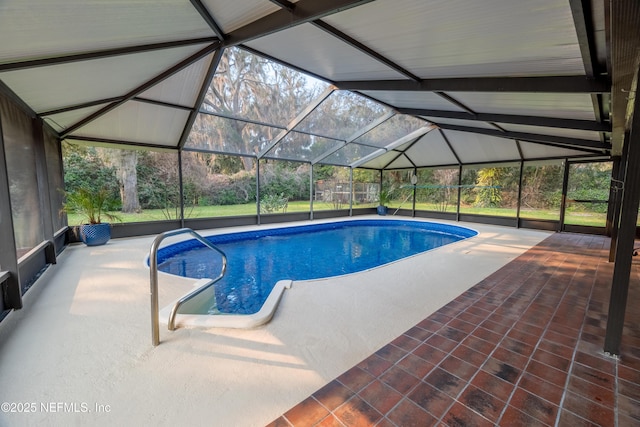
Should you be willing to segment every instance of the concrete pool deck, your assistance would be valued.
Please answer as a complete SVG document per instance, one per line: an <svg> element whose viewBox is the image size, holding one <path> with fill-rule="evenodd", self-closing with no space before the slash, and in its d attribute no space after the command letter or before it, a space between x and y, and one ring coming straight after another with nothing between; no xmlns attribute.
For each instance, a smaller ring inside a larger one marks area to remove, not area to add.
<svg viewBox="0 0 640 427"><path fill-rule="evenodd" d="M547 232L474 224L454 223L478 230L479 236L363 273L335 278L295 283L286 291L271 323L251 330L221 329L180 329L171 333L161 324L160 345L152 348L149 306L149 271L141 265L155 236L113 240L103 247L69 246L25 296L25 308L10 314L0 325L0 401L36 409L30 413L0 413L0 425L20 426L37 425L180 425L263 426L475 284L551 234ZM190 289L194 281L160 275L160 307L165 305ZM200 232L204 234L227 232L233 229Z"/></svg>

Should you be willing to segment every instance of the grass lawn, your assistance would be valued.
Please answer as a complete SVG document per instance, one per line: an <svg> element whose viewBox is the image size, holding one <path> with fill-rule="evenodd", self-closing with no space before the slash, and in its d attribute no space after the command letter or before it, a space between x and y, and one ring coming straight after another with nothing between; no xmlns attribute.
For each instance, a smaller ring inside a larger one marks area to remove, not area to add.
<svg viewBox="0 0 640 427"><path fill-rule="evenodd" d="M185 218L204 218L251 215L256 215L256 203L235 205L186 207L185 212ZM158 221L176 218L176 210L170 211L158 209L150 209L137 213L125 214L113 211L124 223ZM606 213L584 211L576 212L567 210L565 217L565 224L592 226L604 226L606 222ZM492 208L462 207L460 213L475 214L515 218L517 209L507 208ZM521 210L520 218L550 220L559 220L559 212L555 210ZM309 201L293 201L288 203L287 212L310 212ZM440 207L436 204L422 203L416 203L416 210L433 211L441 211ZM314 211L329 210L337 209L332 203L314 201ZM76 214L68 214L68 225L80 225L82 217ZM388 206L392 214L400 206L400 202L393 202ZM447 207L447 212L456 213L455 204ZM401 207L405 209L412 209L412 203L403 203ZM375 204L359 205L353 207L375 207ZM350 205L344 204L339 209L348 209Z"/></svg>

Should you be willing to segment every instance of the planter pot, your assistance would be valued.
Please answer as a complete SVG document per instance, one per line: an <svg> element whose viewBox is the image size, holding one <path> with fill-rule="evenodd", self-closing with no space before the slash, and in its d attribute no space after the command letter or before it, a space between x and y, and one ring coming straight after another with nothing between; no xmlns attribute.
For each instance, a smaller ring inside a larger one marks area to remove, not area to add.
<svg viewBox="0 0 640 427"><path fill-rule="evenodd" d="M101 223L99 224L85 224L81 225L79 230L80 238L82 242L89 246L96 246L106 244L110 240L111 234L111 229L109 223Z"/></svg>
<svg viewBox="0 0 640 427"><path fill-rule="evenodd" d="M377 207L377 211L378 215L383 215L383 216L387 214L388 208L385 206L381 206L381 205Z"/></svg>

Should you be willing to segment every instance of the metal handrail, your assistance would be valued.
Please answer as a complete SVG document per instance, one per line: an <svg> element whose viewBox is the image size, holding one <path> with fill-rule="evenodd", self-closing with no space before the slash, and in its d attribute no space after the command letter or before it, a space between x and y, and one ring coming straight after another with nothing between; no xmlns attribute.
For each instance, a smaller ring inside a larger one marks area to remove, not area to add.
<svg viewBox="0 0 640 427"><path fill-rule="evenodd" d="M193 230L189 228L182 228L175 230L169 231L159 234L154 240L151 246L149 258L150 272L151 313L152 331L152 343L154 347L160 344L159 333L159 312L158 289L158 274L157 253L161 242L168 237L187 233L193 236L197 240L207 247L222 254L222 270L219 276L183 297L175 304L171 312L168 324L169 330L175 330L175 316L180 305L191 298L200 293L223 277L226 271L227 263L227 258L225 253Z"/></svg>

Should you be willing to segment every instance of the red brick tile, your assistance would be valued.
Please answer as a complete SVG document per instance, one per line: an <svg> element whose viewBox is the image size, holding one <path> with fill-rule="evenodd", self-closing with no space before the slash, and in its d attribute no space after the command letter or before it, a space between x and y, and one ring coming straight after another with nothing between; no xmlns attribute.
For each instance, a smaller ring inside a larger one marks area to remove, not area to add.
<svg viewBox="0 0 640 427"><path fill-rule="evenodd" d="M444 325L445 324L452 320L453 317L445 314L443 313L437 312L428 317L432 320L440 323Z"/></svg>
<svg viewBox="0 0 640 427"><path fill-rule="evenodd" d="M517 380L521 373L520 369L515 368L507 363L495 358L489 358L482 367L482 371L483 370L501 379L510 383L515 384Z"/></svg>
<svg viewBox="0 0 640 427"><path fill-rule="evenodd" d="M279 417L279 418L268 424L266 427L291 427L292 425L283 417Z"/></svg>
<svg viewBox="0 0 640 427"><path fill-rule="evenodd" d="M375 354L388 361L392 363L395 363L407 354L407 351L404 350L391 344L388 344L375 352Z"/></svg>
<svg viewBox="0 0 640 427"><path fill-rule="evenodd" d="M398 403L403 397L403 395L394 390L390 387L377 380L370 384L358 393L360 397L379 412L384 415Z"/></svg>
<svg viewBox="0 0 640 427"><path fill-rule="evenodd" d="M350 400L333 412L333 415L345 425L352 427L367 427L373 425L382 418L382 414L381 414L362 399L356 396Z"/></svg>
<svg viewBox="0 0 640 427"><path fill-rule="evenodd" d="M502 401L480 389L469 385L458 399L458 401L489 420L494 422L497 420L506 404Z"/></svg>
<svg viewBox="0 0 640 427"><path fill-rule="evenodd" d="M446 393L450 396L455 398L465 385L464 381L440 368L436 368L423 380L428 383L438 390Z"/></svg>
<svg viewBox="0 0 640 427"><path fill-rule="evenodd" d="M497 345L481 339L472 335L471 335L461 342L463 345L486 355L490 354Z"/></svg>
<svg viewBox="0 0 640 427"><path fill-rule="evenodd" d="M340 421L332 414L330 414L330 415L326 417L319 423L314 426L315 427L344 427L344 424Z"/></svg>
<svg viewBox="0 0 640 427"><path fill-rule="evenodd" d="M413 354L409 354L396 364L403 369L417 378L420 379L424 378L436 365L417 356Z"/></svg>
<svg viewBox="0 0 640 427"><path fill-rule="evenodd" d="M398 426L406 426L425 427L437 425L437 419L423 409L419 407L414 403L407 399L403 399L387 416L388 419Z"/></svg>
<svg viewBox="0 0 640 427"><path fill-rule="evenodd" d="M416 348L422 342L406 335L402 335L390 342L397 347L409 352Z"/></svg>
<svg viewBox="0 0 640 427"><path fill-rule="evenodd" d="M442 420L448 426L463 426L486 427L490 427L494 425L494 423L460 403L456 402Z"/></svg>
<svg viewBox="0 0 640 427"><path fill-rule="evenodd" d="M614 413L612 408L607 408L597 404L588 399L579 396L571 392L567 392L563 404L563 408L575 414L578 414L585 419L598 425L605 426L614 426Z"/></svg>
<svg viewBox="0 0 640 427"><path fill-rule="evenodd" d="M411 400L423 409L427 411L437 418L440 418L453 403L453 398L443 392L424 382L420 382L408 396Z"/></svg>
<svg viewBox="0 0 640 427"><path fill-rule="evenodd" d="M630 398L640 402L640 384L627 381L620 378L618 380L618 390L619 394Z"/></svg>
<svg viewBox="0 0 640 427"><path fill-rule="evenodd" d="M572 376L569 383L568 390L582 397L584 397L596 403L613 408L615 405L615 393L613 390L604 388L575 376Z"/></svg>
<svg viewBox="0 0 640 427"><path fill-rule="evenodd" d="M423 344L417 348L411 353L425 360L434 364L437 364L444 358L448 355L448 352L443 351L432 346L427 344Z"/></svg>
<svg viewBox="0 0 640 427"><path fill-rule="evenodd" d="M463 380L467 381L478 371L478 367L465 362L459 358L452 356L448 356L439 366L439 368L443 369L452 374Z"/></svg>
<svg viewBox="0 0 640 427"><path fill-rule="evenodd" d="M507 402L510 395L514 387L514 385L495 376L485 371L480 370L470 383L472 385L505 402Z"/></svg>
<svg viewBox="0 0 640 427"><path fill-rule="evenodd" d="M502 336L509 330L510 326L511 325L505 325L495 322L491 320L486 320L479 326L481 326L486 329L499 335Z"/></svg>
<svg viewBox="0 0 640 427"><path fill-rule="evenodd" d="M396 425L386 418L383 418L375 424L375 427L397 427Z"/></svg>
<svg viewBox="0 0 640 427"><path fill-rule="evenodd" d="M605 373L594 369L584 365L578 364L574 364L571 374L572 376L576 376L590 382L610 390L614 390L615 384L615 380L614 376Z"/></svg>
<svg viewBox="0 0 640 427"><path fill-rule="evenodd" d="M434 333L432 332L416 326L406 331L404 335L406 335L421 342L425 341L428 338Z"/></svg>
<svg viewBox="0 0 640 427"><path fill-rule="evenodd" d="M329 411L325 408L317 401L313 397L309 397L285 413L284 416L293 426L302 426L315 424L319 422L329 414Z"/></svg>
<svg viewBox="0 0 640 427"><path fill-rule="evenodd" d="M547 340L555 343L564 345L570 347L575 347L577 341L577 337L569 337L565 335L560 334L552 330L547 330L543 336L543 338Z"/></svg>
<svg viewBox="0 0 640 427"><path fill-rule="evenodd" d="M561 371L543 364L534 360L531 360L525 371L534 375L559 387L564 388L566 380L567 373Z"/></svg>
<svg viewBox="0 0 640 427"><path fill-rule="evenodd" d="M373 354L359 363L357 366L358 367L368 372L375 377L378 377L393 365L392 363L375 354Z"/></svg>
<svg viewBox="0 0 640 427"><path fill-rule="evenodd" d="M401 393L405 394L417 384L420 380L397 366L394 366L385 373L385 374L379 378L383 382Z"/></svg>
<svg viewBox="0 0 640 427"><path fill-rule="evenodd" d="M331 411L344 403L354 395L354 392L349 389L336 380L334 380L315 392L312 396L324 406Z"/></svg>
<svg viewBox="0 0 640 427"><path fill-rule="evenodd" d="M468 334L472 332L477 326L476 324L467 322L467 321L462 320L459 316L450 322L449 322L447 326L449 326L461 331L462 331Z"/></svg>
<svg viewBox="0 0 640 427"><path fill-rule="evenodd" d="M425 343L430 345L443 351L448 352L452 350L458 343L443 336L438 333L434 335L425 341Z"/></svg>
<svg viewBox="0 0 640 427"><path fill-rule="evenodd" d="M337 378L337 380L352 391L357 392L371 382L375 378L371 374L357 367L354 367L344 373Z"/></svg>
<svg viewBox="0 0 640 427"><path fill-rule="evenodd" d="M569 359L573 356L574 348L570 347L543 339L542 339L538 345L538 349L540 349L567 359Z"/></svg>
<svg viewBox="0 0 640 427"><path fill-rule="evenodd" d="M547 425L553 425L555 421L558 409L559 407L530 393L523 389L517 388L509 403L511 405L521 411Z"/></svg>
<svg viewBox="0 0 640 427"><path fill-rule="evenodd" d="M505 337L501 343L500 346L505 348L518 354L528 357L531 355L534 349L534 346L524 343L508 337Z"/></svg>
<svg viewBox="0 0 640 427"><path fill-rule="evenodd" d="M519 330L513 329L506 335L515 340L523 343L528 345L532 347L536 346L540 338L538 335L532 335L528 333Z"/></svg>
<svg viewBox="0 0 640 427"><path fill-rule="evenodd" d="M538 349L533 355L533 359L537 361L567 373L571 363L571 360L562 357L548 352L540 349Z"/></svg>
<svg viewBox="0 0 640 427"><path fill-rule="evenodd" d="M464 345L461 345L453 351L452 354L457 357L474 366L479 367L484 363L487 358L486 354L472 349Z"/></svg>
<svg viewBox="0 0 640 427"><path fill-rule="evenodd" d="M575 357L575 361L581 364L605 373L611 375L615 375L615 361L613 358L607 357L603 354L602 355L598 354L595 355L582 352L583 351L577 351Z"/></svg>
<svg viewBox="0 0 640 427"><path fill-rule="evenodd" d="M521 370L525 367L529 360L529 358L520 354L515 353L503 347L498 347L492 355L492 357L499 360L507 363L517 369Z"/></svg>
<svg viewBox="0 0 640 427"><path fill-rule="evenodd" d="M457 343L461 342L465 338L468 336L468 333L453 327L449 324L440 330L439 329L438 334L443 336Z"/></svg>
<svg viewBox="0 0 640 427"><path fill-rule="evenodd" d="M640 402L631 399L625 396L618 396L617 406L619 414L621 414L635 420L640 424Z"/></svg>
<svg viewBox="0 0 640 427"><path fill-rule="evenodd" d="M417 324L416 326L423 329L433 333L437 332L442 326L443 328L443 324L430 319L431 318L427 318Z"/></svg>
<svg viewBox="0 0 640 427"><path fill-rule="evenodd" d="M485 317L476 315L465 311L457 316L457 318L466 322L473 324L474 326L478 325L482 322L484 321Z"/></svg>
<svg viewBox="0 0 640 427"><path fill-rule="evenodd" d="M511 406L508 406L499 422L499 425L506 426L531 427L540 427L540 421Z"/></svg>
<svg viewBox="0 0 640 427"><path fill-rule="evenodd" d="M532 335L537 336L537 337L541 336L544 330L543 328L527 323L523 321L518 321L513 327L513 329Z"/></svg>
<svg viewBox="0 0 640 427"><path fill-rule="evenodd" d="M561 400L564 389L563 387L559 387L549 382L543 380L529 373L524 373L517 386L526 390L533 394L546 400L556 405L559 405Z"/></svg>
<svg viewBox="0 0 640 427"><path fill-rule="evenodd" d="M503 339L503 335L492 331L483 327L480 327L472 332L472 335L485 341L495 344L499 343Z"/></svg>

